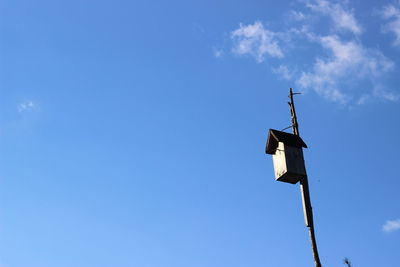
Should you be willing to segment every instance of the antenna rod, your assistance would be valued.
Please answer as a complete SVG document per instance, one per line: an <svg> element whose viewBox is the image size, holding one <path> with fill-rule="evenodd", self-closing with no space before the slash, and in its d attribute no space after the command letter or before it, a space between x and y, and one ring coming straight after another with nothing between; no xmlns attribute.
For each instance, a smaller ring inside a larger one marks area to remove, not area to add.
<svg viewBox="0 0 400 267"><path fill-rule="evenodd" d="M292 88L290 88L289 99L290 97L290 103L289 103L291 115L292 125L293 133L298 136L299 136L299 132L297 118L294 104L293 93Z"/></svg>
<svg viewBox="0 0 400 267"><path fill-rule="evenodd" d="M313 215L312 210L310 195L308 181L308 177L306 176L300 180L300 188L302 196L302 200L304 216L306 225L309 229L310 238L312 251L315 264L316 267L322 267L319 257L316 241L314 229ZM289 96L290 100L289 104L290 108L293 133L298 136L299 136L298 122L294 104L293 95L298 94L293 92L292 88L290 88Z"/></svg>

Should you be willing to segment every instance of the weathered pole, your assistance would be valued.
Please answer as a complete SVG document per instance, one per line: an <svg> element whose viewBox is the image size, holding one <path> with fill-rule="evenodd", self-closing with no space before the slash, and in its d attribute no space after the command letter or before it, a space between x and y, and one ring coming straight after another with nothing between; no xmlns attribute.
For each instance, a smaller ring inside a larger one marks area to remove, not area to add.
<svg viewBox="0 0 400 267"><path fill-rule="evenodd" d="M321 263L319 257L316 241L314 229L313 215L312 210L310 195L309 190L308 177L306 176L300 180L300 188L302 196L302 200L304 216L306 225L309 229L309 233L310 237L312 251L315 264L316 267L321 267ZM292 88L290 88L289 99L290 97L290 102L288 103L290 107L292 124L293 134L299 136L298 123L294 104L293 95L297 93L293 93Z"/></svg>

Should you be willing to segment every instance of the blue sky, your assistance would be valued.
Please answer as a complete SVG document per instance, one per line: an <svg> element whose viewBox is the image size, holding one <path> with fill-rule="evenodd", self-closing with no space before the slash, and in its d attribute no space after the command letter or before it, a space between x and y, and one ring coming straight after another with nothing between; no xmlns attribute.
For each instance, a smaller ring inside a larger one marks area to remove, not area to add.
<svg viewBox="0 0 400 267"><path fill-rule="evenodd" d="M301 136L310 147L304 151L309 177L318 245L323 266L341 266L345 256L356 266L399 266L400 227L398 153L399 141L400 89L397 81L400 71L400 1L178 1L7 1L0 2L0 97L0 267L122 266L157 267L300 267L313 265L307 230L304 225L299 186L275 182L271 157L264 152L268 128L282 129L290 125L290 116L286 101L289 87L303 94L295 97Z"/></svg>

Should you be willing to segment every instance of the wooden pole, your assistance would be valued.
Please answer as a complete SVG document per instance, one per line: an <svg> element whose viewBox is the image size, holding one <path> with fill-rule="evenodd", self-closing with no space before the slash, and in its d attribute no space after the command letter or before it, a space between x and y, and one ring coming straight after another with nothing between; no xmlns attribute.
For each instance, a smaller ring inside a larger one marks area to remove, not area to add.
<svg viewBox="0 0 400 267"><path fill-rule="evenodd" d="M308 177L307 176L300 180L300 187L302 198L303 209L305 221L306 226L309 228L309 232L311 244L312 251L315 264L316 267L321 267L321 263L319 257L316 241L314 229L313 215L312 210L308 181ZM289 106L290 106L292 125L293 133L299 137L298 123L294 104L293 95L297 93L293 93L292 88L290 88L289 98L290 98Z"/></svg>

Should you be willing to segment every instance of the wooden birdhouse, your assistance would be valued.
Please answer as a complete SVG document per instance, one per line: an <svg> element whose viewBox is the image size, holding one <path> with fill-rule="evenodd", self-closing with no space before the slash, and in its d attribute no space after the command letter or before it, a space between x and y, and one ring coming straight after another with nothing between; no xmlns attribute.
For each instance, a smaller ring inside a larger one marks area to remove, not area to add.
<svg viewBox="0 0 400 267"><path fill-rule="evenodd" d="M299 136L292 134L276 130L270 129L269 132L268 139L266 147L266 153L272 155L275 174L275 179L279 181L295 184L303 178L307 176L305 166L302 148L307 148L307 146L304 142Z"/></svg>

